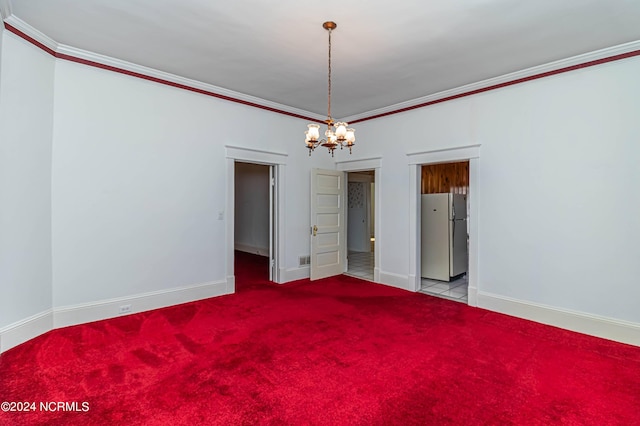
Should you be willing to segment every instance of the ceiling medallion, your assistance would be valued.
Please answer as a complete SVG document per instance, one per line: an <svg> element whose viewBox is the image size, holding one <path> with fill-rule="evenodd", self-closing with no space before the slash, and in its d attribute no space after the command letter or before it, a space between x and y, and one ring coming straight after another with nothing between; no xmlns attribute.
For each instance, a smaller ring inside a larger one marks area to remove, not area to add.
<svg viewBox="0 0 640 426"><path fill-rule="evenodd" d="M335 149L339 146L341 148L348 147L350 155L355 141L355 129L349 128L347 122L338 122L334 124L331 114L331 33L337 26L336 22L329 21L322 24L328 32L328 109L326 124L327 128L325 135L326 139L320 139L319 131L320 125L316 124L308 124L308 129L305 133L305 142L306 146L309 150L309 157L314 149L319 146L325 146L333 157Z"/></svg>

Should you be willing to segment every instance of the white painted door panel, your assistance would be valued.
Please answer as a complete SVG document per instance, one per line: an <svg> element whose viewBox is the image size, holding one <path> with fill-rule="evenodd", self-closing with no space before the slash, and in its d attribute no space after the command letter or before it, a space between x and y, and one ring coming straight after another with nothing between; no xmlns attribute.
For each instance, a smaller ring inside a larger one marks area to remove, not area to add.
<svg viewBox="0 0 640 426"><path fill-rule="evenodd" d="M311 280L342 274L344 270L343 257L345 247L344 204L344 172L329 170L313 169L311 173L311 253L310 276Z"/></svg>

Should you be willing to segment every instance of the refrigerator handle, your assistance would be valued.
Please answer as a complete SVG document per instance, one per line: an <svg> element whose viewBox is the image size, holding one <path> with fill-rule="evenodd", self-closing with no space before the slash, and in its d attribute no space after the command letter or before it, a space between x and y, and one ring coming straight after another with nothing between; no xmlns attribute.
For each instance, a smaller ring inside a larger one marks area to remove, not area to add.
<svg viewBox="0 0 640 426"><path fill-rule="evenodd" d="M452 201L452 220L456 221L456 216L455 205Z"/></svg>
<svg viewBox="0 0 640 426"><path fill-rule="evenodd" d="M456 220L454 220L452 222L453 229L452 227L452 239L451 244L453 245L455 241L455 234ZM454 218L455 219L455 215Z"/></svg>

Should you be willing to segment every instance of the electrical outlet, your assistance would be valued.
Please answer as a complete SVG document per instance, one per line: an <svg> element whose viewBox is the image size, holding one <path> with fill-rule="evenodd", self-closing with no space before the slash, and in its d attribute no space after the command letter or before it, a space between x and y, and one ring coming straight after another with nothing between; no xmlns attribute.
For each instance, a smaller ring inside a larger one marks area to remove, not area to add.
<svg viewBox="0 0 640 426"><path fill-rule="evenodd" d="M126 305L121 305L119 308L119 314L123 314L130 313L132 309L131 303Z"/></svg>

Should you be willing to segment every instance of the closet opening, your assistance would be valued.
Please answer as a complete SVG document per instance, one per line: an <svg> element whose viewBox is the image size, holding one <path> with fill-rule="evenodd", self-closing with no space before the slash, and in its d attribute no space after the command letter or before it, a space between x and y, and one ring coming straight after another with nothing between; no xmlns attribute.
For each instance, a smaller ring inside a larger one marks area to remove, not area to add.
<svg viewBox="0 0 640 426"><path fill-rule="evenodd" d="M268 281L275 281L275 251L276 208L276 186L274 170L275 166L237 161L234 164L234 259L236 279L236 283L247 283L256 284Z"/></svg>

